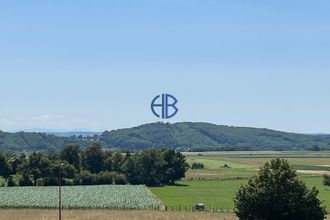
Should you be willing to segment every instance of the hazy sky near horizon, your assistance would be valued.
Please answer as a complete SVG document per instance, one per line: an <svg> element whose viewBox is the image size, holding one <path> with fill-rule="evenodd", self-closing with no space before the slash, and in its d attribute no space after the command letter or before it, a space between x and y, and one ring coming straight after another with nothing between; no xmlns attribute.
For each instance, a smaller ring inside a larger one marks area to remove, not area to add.
<svg viewBox="0 0 330 220"><path fill-rule="evenodd" d="M81 129L98 131L128 127L160 120L150 112L150 103L155 95L167 92L178 98L179 113L168 122L189 121L199 121L238 126L264 127L286 131L310 133L330 133L330 2L325 0L315 1L262 1L175 0L123 1L0 1L0 129L8 131L42 128L61 130Z"/></svg>

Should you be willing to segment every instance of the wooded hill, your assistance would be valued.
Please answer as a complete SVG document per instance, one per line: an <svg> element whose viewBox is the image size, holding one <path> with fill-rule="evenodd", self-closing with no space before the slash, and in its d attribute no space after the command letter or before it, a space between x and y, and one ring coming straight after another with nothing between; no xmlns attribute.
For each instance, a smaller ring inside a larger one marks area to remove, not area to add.
<svg viewBox="0 0 330 220"><path fill-rule="evenodd" d="M212 123L194 122L183 122L174 124L166 123L157 123L147 124L132 128L109 131L105 131L99 138L105 146L112 148L140 149L153 147L155 148L167 146L184 150L229 150L294 150L311 149L315 150L324 149L330 149L330 135L309 135L284 132L267 129L243 127L238 127L210 124Z"/></svg>
<svg viewBox="0 0 330 220"><path fill-rule="evenodd" d="M208 123L196 122L184 122L172 124L171 123L157 123L145 124L137 127L108 131L103 132L101 135L96 135L92 137L75 136L67 137L59 137L54 135L42 133L29 133L25 132L11 133L0 131L0 150L25 151L46 151L61 148L67 144L78 144L82 146L86 146L94 141L99 141L106 148L128 150L139 150L149 148L157 148L166 147L175 148L181 150L203 151L208 150L311 150L330 149L330 135L309 135L284 132L267 129L218 125Z"/></svg>
<svg viewBox="0 0 330 220"><path fill-rule="evenodd" d="M63 147L68 144L78 144L83 146L87 146L90 142L90 139L84 138L82 136L78 137L74 136L70 137L61 137L50 134L43 133L27 132L20 132L14 133L4 132L0 130L0 151L11 151L20 152L43 151L55 151L55 150Z"/></svg>

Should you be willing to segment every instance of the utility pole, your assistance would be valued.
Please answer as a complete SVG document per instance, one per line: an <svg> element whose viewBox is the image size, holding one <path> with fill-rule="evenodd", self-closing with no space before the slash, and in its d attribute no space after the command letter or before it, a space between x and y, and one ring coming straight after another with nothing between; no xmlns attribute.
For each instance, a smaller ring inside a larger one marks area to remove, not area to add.
<svg viewBox="0 0 330 220"><path fill-rule="evenodd" d="M58 183L59 190L57 191L59 192L58 199L59 197L58 202L58 206L59 216L59 220L62 220L62 208L61 193L61 186L62 176L62 172L64 164L61 162L60 161L59 168Z"/></svg>

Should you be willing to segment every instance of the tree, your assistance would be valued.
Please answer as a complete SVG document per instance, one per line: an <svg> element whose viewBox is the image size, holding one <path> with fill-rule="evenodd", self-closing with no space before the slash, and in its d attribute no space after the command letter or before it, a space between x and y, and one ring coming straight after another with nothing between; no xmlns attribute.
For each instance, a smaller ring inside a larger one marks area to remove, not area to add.
<svg viewBox="0 0 330 220"><path fill-rule="evenodd" d="M26 163L27 160L25 154L19 154L21 155L16 155L12 156L11 160L10 161L12 173L13 175L17 173L18 171L18 167L24 163Z"/></svg>
<svg viewBox="0 0 330 220"><path fill-rule="evenodd" d="M56 185L58 184L58 180L59 172L61 172L62 182L63 185L64 183L64 178L72 179L74 178L76 174L76 170L74 166L66 161L65 160L61 166L62 161L53 161L49 168L50 172L50 175L45 178L44 185Z"/></svg>
<svg viewBox="0 0 330 220"><path fill-rule="evenodd" d="M113 155L112 162L112 171L117 172L121 172L121 166L124 158L123 157L121 154L122 153L117 152Z"/></svg>
<svg viewBox="0 0 330 220"><path fill-rule="evenodd" d="M60 155L60 159L63 160L67 161L68 163L72 165L78 170L80 169L80 146L75 144L70 144L72 145L67 145L61 150Z"/></svg>
<svg viewBox="0 0 330 220"><path fill-rule="evenodd" d="M305 183L298 179L296 172L290 168L289 164L286 160L278 159L274 159L262 166L257 175L249 179L248 184L240 188L236 195L235 201L235 211L238 217L243 220L265 220L311 220L309 219L317 220L324 219L326 212L320 201L317 197L318 191L315 187L308 189L305 184Z"/></svg>
<svg viewBox="0 0 330 220"><path fill-rule="evenodd" d="M142 152L142 153L138 155L137 165L138 175L140 179L140 182L147 185L159 185L164 182L165 178L164 177L163 169L162 168L166 162L163 159L160 155L160 151L159 150L149 149L151 150L146 150Z"/></svg>
<svg viewBox="0 0 330 220"><path fill-rule="evenodd" d="M165 179L164 184L174 184L176 180L180 180L181 178L185 177L185 173L189 167L190 166L186 163L184 155L171 149L164 149L162 153L162 156L165 162L165 164L163 168L164 169Z"/></svg>
<svg viewBox="0 0 330 220"><path fill-rule="evenodd" d="M22 175L23 176L25 177L32 176L33 180L33 183L35 186L38 185L38 180L41 178L45 178L49 176L50 176L50 160L43 153L37 152L32 152L34 153L30 154L28 160L18 168L18 169Z"/></svg>
<svg viewBox="0 0 330 220"><path fill-rule="evenodd" d="M138 174L138 168L135 163L133 159L130 156L124 163L122 167L124 173L128 182L132 184L139 184L140 182L140 180Z"/></svg>
<svg viewBox="0 0 330 220"><path fill-rule="evenodd" d="M104 170L104 154L99 143L93 143L91 146L87 147L87 149L83 152L82 157L82 165L84 169L91 172L92 173L98 173Z"/></svg>
<svg viewBox="0 0 330 220"><path fill-rule="evenodd" d="M0 154L0 176L5 177L3 178L8 178L10 176L11 170L8 162L6 157L1 153Z"/></svg>
<svg viewBox="0 0 330 220"><path fill-rule="evenodd" d="M104 170L107 171L111 172L113 170L112 167L112 159L113 155L111 151L108 151L104 152Z"/></svg>

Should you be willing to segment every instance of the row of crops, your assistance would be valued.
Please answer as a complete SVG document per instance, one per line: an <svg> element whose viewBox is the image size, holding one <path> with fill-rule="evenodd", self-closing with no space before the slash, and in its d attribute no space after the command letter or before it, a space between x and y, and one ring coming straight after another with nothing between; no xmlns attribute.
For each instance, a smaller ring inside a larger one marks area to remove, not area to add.
<svg viewBox="0 0 330 220"><path fill-rule="evenodd" d="M160 203L146 187L142 185L100 185L96 186L68 186L62 187L62 202L63 208L70 209L131 209L148 210L159 209ZM58 208L58 187L6 187L4 188L0 188L0 208Z"/></svg>

